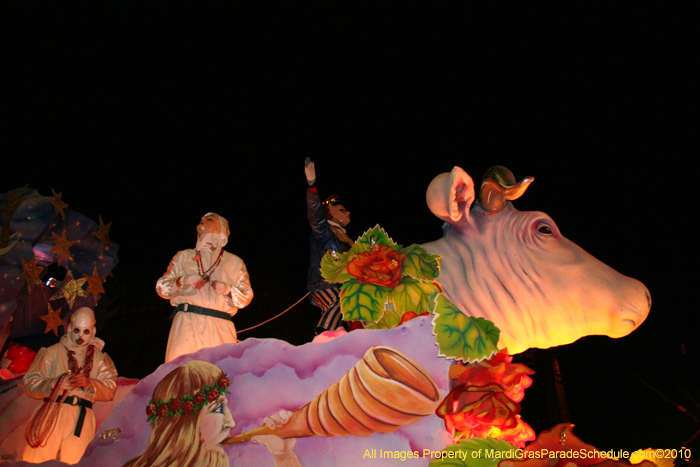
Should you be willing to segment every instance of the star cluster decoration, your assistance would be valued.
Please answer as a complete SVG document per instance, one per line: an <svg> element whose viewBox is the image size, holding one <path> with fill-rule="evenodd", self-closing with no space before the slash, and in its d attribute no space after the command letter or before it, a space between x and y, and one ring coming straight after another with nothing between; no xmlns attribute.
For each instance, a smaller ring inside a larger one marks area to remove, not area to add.
<svg viewBox="0 0 700 467"><path fill-rule="evenodd" d="M49 303L47 304L48 310L48 314L39 317L47 323L45 334L49 332L49 331L53 331L56 336L58 336L58 327L66 325L60 317L61 308L54 310Z"/></svg>
<svg viewBox="0 0 700 467"><path fill-rule="evenodd" d="M104 283L117 261L116 248L110 238L109 233L112 222L105 223L100 213L97 223L91 218L69 208L68 204L62 199L62 192L52 187L50 196L41 196L27 185L4 193L0 202L0 264L6 255L19 241L30 250L11 258L21 263L0 275L0 290L4 293L21 294L34 301L32 306L18 307L14 316L30 314L35 320L38 316L46 326L45 334L52 331L58 336L60 326L66 325L60 317L65 310L62 299L71 311L76 306L76 302L89 304L89 297L93 297L95 307L101 296L106 294ZM47 268L53 264L65 270L65 278L60 281L52 278L47 282ZM47 314L40 316L45 302L48 310ZM11 219L14 215L17 219L17 225L11 225ZM87 273L93 265L92 274ZM82 302L79 297L87 297ZM54 304L58 310L53 309Z"/></svg>
<svg viewBox="0 0 700 467"><path fill-rule="evenodd" d="M58 288L56 292L49 300L54 300L64 298L68 304L70 308L72 308L76 298L79 297L87 297L86 291L82 288L87 280L85 277L78 279L74 279L72 272L69 269L62 284Z"/></svg>

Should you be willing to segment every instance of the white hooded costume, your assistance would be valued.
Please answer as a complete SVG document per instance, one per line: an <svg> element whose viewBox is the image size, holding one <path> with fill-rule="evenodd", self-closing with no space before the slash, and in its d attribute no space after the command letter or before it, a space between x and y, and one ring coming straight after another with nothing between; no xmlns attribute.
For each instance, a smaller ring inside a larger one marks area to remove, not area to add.
<svg viewBox="0 0 700 467"><path fill-rule="evenodd" d="M92 366L88 376L90 386L68 389L66 395L67 400L60 405L54 428L49 433L42 446L34 448L30 446L26 447L22 459L34 463L57 459L73 465L80 460L87 446L95 436L96 428L95 416L91 408L85 409L78 405L77 398L91 402L112 400L115 394L118 375L114 364L109 356L101 351L104 346L104 341L94 336L94 314L90 308L79 308L73 315L67 333L61 337L60 342L48 348L41 348L23 380L25 392L32 398L43 399L49 396L63 374L69 372L69 350L74 352L78 365L84 368L89 346L94 346ZM76 342L80 335L74 336L71 331L76 328L82 330L89 329L89 336ZM80 422L80 414L82 410L83 414L82 426ZM79 437L75 435L81 425ZM54 406L58 403L54 401L49 403Z"/></svg>
<svg viewBox="0 0 700 467"><path fill-rule="evenodd" d="M223 218L213 213L205 214L219 217L220 233L199 234L196 248L180 251L173 258L165 274L157 281L156 291L163 298L169 299L171 304L176 307L167 345L165 363L181 355L194 352L202 348L213 347L226 343L237 343L236 329L231 319L239 309L248 305L254 297L245 263L239 257L225 251L220 255L228 239L228 222ZM198 290L192 282L197 278L202 278L207 282ZM199 266L196 258L199 253L201 261ZM219 258L221 263L214 266ZM212 287L215 282L218 288ZM210 273L202 275L206 270Z"/></svg>

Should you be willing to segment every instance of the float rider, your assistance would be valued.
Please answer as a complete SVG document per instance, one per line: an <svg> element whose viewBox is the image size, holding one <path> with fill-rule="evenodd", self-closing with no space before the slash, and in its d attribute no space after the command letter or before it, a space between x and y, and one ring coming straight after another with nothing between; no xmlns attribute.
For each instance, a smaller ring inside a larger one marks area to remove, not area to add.
<svg viewBox="0 0 700 467"><path fill-rule="evenodd" d="M338 285L329 283L324 280L320 272L321 258L330 250L340 253L348 251L354 243L347 234L345 228L350 222L350 213L346 208L338 195L333 195L321 202L316 183L315 164L307 157L305 161L305 172L307 183L306 197L307 205L307 215L311 229L310 244L310 258L307 282L311 303L321 309L322 314L315 330L316 335L328 330L332 331L348 325L342 320L342 312L340 308L340 289Z"/></svg>
<svg viewBox="0 0 700 467"><path fill-rule="evenodd" d="M169 335L165 359L166 363L184 354L195 352L199 349L213 347L227 343L237 343L237 334L232 319L235 314L250 303L253 297L248 271L242 259L222 249L228 242L230 231L228 221L218 214L210 212L203 216L196 228L197 234L197 243L195 248L178 252L171 261L166 272L156 283L156 290L159 296L169 300L174 309L171 316L173 320Z"/></svg>
<svg viewBox="0 0 700 467"><path fill-rule="evenodd" d="M27 445L23 453L23 460L34 464L56 459L68 464L74 464L80 461L87 446L94 438L97 425L92 407L96 401L111 401L116 393L118 375L114 364L109 356L103 352L104 341L96 337L95 318L93 310L85 306L75 311L71 317L66 334L61 337L60 342L50 347L41 349L23 379L26 394L33 398L45 400L34 413L25 432Z"/></svg>

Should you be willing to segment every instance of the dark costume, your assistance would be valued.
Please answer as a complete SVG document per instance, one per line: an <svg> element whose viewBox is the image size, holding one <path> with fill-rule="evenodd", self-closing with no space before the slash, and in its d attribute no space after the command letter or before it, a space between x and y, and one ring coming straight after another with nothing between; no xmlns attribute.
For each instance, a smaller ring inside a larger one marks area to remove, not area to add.
<svg viewBox="0 0 700 467"><path fill-rule="evenodd" d="M341 253L349 250L352 242L341 227L332 225L327 218L326 210L323 208L316 186L307 187L306 199L307 203L307 215L311 229L309 269L307 279L307 286L311 296L311 302L322 309L322 316L317 326L317 333L327 330L334 330L342 325L342 314L340 307L339 286L325 281L320 272L320 266L321 260L328 250L333 250Z"/></svg>

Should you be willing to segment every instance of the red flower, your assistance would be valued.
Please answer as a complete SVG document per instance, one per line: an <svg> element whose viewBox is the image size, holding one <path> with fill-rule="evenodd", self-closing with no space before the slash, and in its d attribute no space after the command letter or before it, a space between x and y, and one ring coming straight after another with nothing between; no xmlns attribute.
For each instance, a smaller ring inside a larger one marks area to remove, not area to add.
<svg viewBox="0 0 700 467"><path fill-rule="evenodd" d="M401 280L402 266L402 262L406 255L397 251L387 245L379 244L374 246L368 251L355 255L352 260L348 263L347 270L352 276L356 277L358 283L364 283L393 288L400 284Z"/></svg>
<svg viewBox="0 0 700 467"><path fill-rule="evenodd" d="M194 402L190 400L187 400L183 405L183 413L186 414L190 414L194 412L195 406Z"/></svg>
<svg viewBox="0 0 700 467"><path fill-rule="evenodd" d="M207 397L208 401L209 402L213 402L218 399L220 395L220 391L216 388L212 388L209 392Z"/></svg>
<svg viewBox="0 0 700 467"><path fill-rule="evenodd" d="M159 407L158 406L157 413L158 417L161 418L165 417L168 413L169 412L169 408L167 404L164 404Z"/></svg>
<svg viewBox="0 0 700 467"><path fill-rule="evenodd" d="M218 380L217 385L223 388L229 387L228 386L231 384L229 379L226 375L222 375Z"/></svg>
<svg viewBox="0 0 700 467"><path fill-rule="evenodd" d="M150 403L147 407L146 409L146 413L148 417L149 418L155 415L156 413L156 406L154 403Z"/></svg>
<svg viewBox="0 0 700 467"><path fill-rule="evenodd" d="M207 399L207 395L203 392L202 393L201 391L197 393L194 398L195 404L200 405L204 403Z"/></svg>
<svg viewBox="0 0 700 467"><path fill-rule="evenodd" d="M169 407L170 411L175 412L177 412L180 408L182 404L181 403L180 399L176 397L169 403Z"/></svg>
<svg viewBox="0 0 700 467"><path fill-rule="evenodd" d="M419 316L425 316L429 315L429 312L424 312L420 314L416 314L415 312L411 311L404 313L400 322L399 325L409 321L412 319L416 318Z"/></svg>

